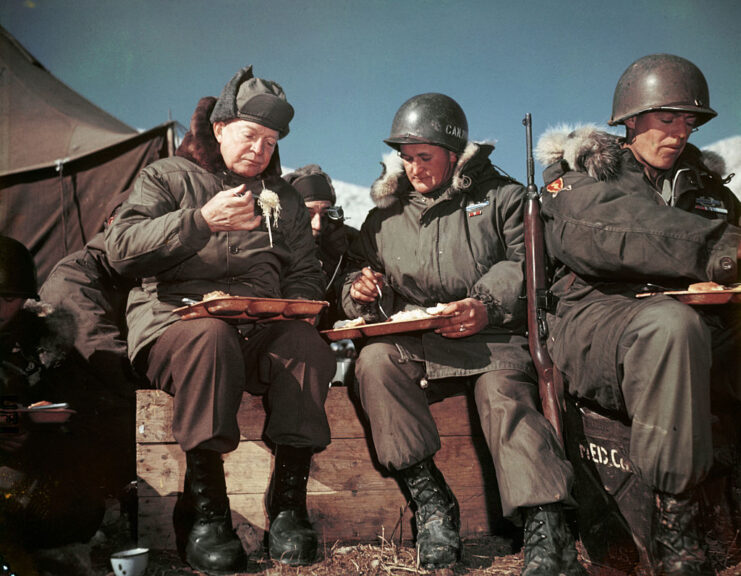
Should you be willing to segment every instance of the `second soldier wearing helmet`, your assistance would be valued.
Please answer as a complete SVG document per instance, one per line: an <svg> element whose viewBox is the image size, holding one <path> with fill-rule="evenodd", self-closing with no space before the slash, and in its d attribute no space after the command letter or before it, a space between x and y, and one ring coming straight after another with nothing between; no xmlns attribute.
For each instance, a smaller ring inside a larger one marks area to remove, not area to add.
<svg viewBox="0 0 741 576"><path fill-rule="evenodd" d="M738 376L739 323L727 309L694 309L670 297L635 298L647 282L671 289L686 289L693 283L723 285L737 283L741 238L739 203L720 178L704 164L701 152L687 141L693 131L716 115L710 104L707 82L698 67L676 55L656 54L637 59L621 76L615 90L611 125L625 125L625 138L590 127L546 133L538 144L539 161L545 166L542 204L547 248L557 264L553 290L559 305L549 320L549 349L556 365L567 378L570 395L595 401L602 407L632 421L629 457L639 478L654 490L653 555L658 573L670 575L713 574L702 534L698 528L696 490L713 465L710 401L711 387L724 388L737 399L726 401L737 409L741 383Z"/></svg>
<svg viewBox="0 0 741 576"><path fill-rule="evenodd" d="M389 314L443 304L449 318L433 332L396 334L367 338L356 364L357 391L371 428L373 442L380 462L396 474L411 495L415 512L419 561L425 569L448 567L461 554L459 503L433 459L441 443L428 403L467 388L473 395L497 474L504 515L524 513L528 537L525 544L526 574L584 574L562 512L569 499L573 473L547 421L538 410L538 391L524 333L525 308L521 298L524 277L523 186L498 172L488 159L494 146L469 142L466 116L456 101L444 94L432 93L412 97L399 108L386 143L396 151L385 159L384 173L372 186L371 195L376 207L369 213L349 254L361 270L348 275L343 291L343 307L348 316L374 321L383 319L381 309Z"/></svg>

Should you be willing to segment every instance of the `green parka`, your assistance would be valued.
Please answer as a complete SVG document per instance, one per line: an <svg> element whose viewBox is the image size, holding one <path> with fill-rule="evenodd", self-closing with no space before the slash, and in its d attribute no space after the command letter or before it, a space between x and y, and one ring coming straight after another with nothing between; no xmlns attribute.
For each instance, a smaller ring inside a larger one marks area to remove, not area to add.
<svg viewBox="0 0 741 576"><path fill-rule="evenodd" d="M106 250L110 264L122 275L143 280L130 293L127 306L128 342L129 356L132 360L142 348L162 334L167 327L180 318L171 311L183 305L183 299L201 300L204 294L218 290L237 296L292 298L323 300L324 281L311 231L309 214L299 193L281 178L277 147L267 171L256 177L246 179L227 171L214 148L217 144L210 130L210 124L204 119L201 131L192 129L179 149L179 156L158 161L148 166L140 173L128 198L106 232ZM265 216L259 228L249 231L211 232L199 209L220 191L238 186L243 182L257 199L264 188L271 190L279 195L281 209L277 224L272 223L272 248ZM203 118L207 118L209 109L203 99L199 105Z"/></svg>
<svg viewBox="0 0 741 576"><path fill-rule="evenodd" d="M558 303L554 313L548 316L550 352L559 368L569 377L573 389L579 396L593 398L606 408L619 409L622 404L617 384L621 378L612 353L624 329L644 305L650 305L650 299L637 300L636 295L649 283L669 288L685 289L690 283L708 281L729 284L737 281L736 249L741 239L741 206L731 191L724 187L720 178L704 165L699 150L688 144L672 170L664 176L669 204L645 177L643 167L617 136L588 125L573 131L554 130L541 138L537 150L539 161L547 167L544 173L545 188L541 198L547 248L554 265L553 291Z"/></svg>
<svg viewBox="0 0 741 576"><path fill-rule="evenodd" d="M451 183L443 193L433 200L414 191L395 152L386 157L384 172L371 188L371 195L376 206L368 215L349 254L357 269L366 266L384 274L385 282L382 304L387 311L400 311L456 301L469 297L481 300L487 306L489 325L479 333L458 341L445 338L431 331L423 334L424 358L411 358L426 363L427 377L431 379L478 374L497 369L514 369L533 374L524 334L525 304L522 299L524 280L523 202L525 189L520 184L496 171L488 157L493 149L492 145L469 143L456 165ZM355 302L348 293L356 272L347 275L343 291L343 308L348 317L364 316L368 321L379 321L378 306Z"/></svg>

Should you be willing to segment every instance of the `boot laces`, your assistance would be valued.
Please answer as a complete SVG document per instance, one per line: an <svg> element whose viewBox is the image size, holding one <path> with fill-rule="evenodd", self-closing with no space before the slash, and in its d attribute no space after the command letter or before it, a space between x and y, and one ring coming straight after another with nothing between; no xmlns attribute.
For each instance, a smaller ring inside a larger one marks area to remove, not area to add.
<svg viewBox="0 0 741 576"><path fill-rule="evenodd" d="M703 540L701 539L696 520L699 514L699 505L696 501L689 499L682 499L666 495L658 497L658 505L659 517L656 538L664 564L668 567L675 567L680 570L684 567L689 570L693 566L704 566L707 562L707 556Z"/></svg>
<svg viewBox="0 0 741 576"><path fill-rule="evenodd" d="M561 554L568 549L574 549L574 544L564 520L563 515L556 505L545 505L528 509L526 513L526 519L524 531L524 566L523 575L568 574L584 574L583 569L576 559L576 554Z"/></svg>

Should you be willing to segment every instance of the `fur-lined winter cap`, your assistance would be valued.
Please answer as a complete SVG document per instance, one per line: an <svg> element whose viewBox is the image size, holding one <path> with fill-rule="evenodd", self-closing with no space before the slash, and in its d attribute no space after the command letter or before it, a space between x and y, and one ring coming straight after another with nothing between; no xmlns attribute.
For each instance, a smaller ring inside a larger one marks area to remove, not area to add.
<svg viewBox="0 0 741 576"><path fill-rule="evenodd" d="M236 73L229 82L225 85L210 117L211 123L236 119L248 120L275 130L279 132L279 138L285 137L289 132L289 123L294 115L294 108L287 102L285 94L281 86L275 82L253 77L252 66L247 66Z"/></svg>
<svg viewBox="0 0 741 576"><path fill-rule="evenodd" d="M288 182L302 195L304 202L317 201L330 201L333 206L336 201L336 194L330 179L329 175L322 171L320 166L315 164L311 164L300 168L282 177Z"/></svg>

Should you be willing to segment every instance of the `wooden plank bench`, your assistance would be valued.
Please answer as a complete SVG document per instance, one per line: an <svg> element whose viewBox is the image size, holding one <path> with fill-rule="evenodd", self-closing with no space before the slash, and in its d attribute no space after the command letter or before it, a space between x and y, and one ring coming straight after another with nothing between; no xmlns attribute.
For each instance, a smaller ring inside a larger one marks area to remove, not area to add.
<svg viewBox="0 0 741 576"><path fill-rule="evenodd" d="M368 438L369 434L347 388L331 387L326 406L332 433L331 445L313 458L308 490L309 515L321 538L328 546L338 540L353 542L374 542L381 536L389 540L410 540L412 513L397 482L378 465ZM175 549L172 525L172 513L178 492L182 491L185 468L185 456L171 435L172 400L166 393L155 390L139 390L137 394L136 425L138 491L138 536L140 545L156 549ZM501 511L494 470L473 403L467 396L454 396L432 405L431 409L440 431L442 447L435 460L459 500L462 520L461 535L465 537L489 534L501 515ZM242 439L237 449L224 457L227 488L234 526L241 535L248 532L261 539L268 525L265 498L273 465L273 454L263 440L265 414L261 398L245 394L238 415Z"/></svg>

